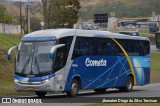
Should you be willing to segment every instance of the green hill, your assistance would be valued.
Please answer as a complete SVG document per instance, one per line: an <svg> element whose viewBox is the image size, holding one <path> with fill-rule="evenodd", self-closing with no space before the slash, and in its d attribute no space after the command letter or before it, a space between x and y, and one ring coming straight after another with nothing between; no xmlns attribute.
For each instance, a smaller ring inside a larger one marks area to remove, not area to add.
<svg viewBox="0 0 160 106"><path fill-rule="evenodd" d="M160 0L81 0L81 7L82 7L80 11L80 16L84 19L93 19L93 14L98 13L103 13L116 12L116 16L119 17L148 17L152 15L152 11L154 11L158 14L160 14Z"/></svg>
<svg viewBox="0 0 160 106"><path fill-rule="evenodd" d="M4 34L0 34L0 78L1 82L3 80L7 81L5 80L12 80L13 78L14 64L15 58L12 59L11 62L7 60L7 52L9 48L13 46L18 45L18 42L19 44L21 38L20 36L10 35L5 34L4 36ZM14 55L13 57L15 57Z"/></svg>

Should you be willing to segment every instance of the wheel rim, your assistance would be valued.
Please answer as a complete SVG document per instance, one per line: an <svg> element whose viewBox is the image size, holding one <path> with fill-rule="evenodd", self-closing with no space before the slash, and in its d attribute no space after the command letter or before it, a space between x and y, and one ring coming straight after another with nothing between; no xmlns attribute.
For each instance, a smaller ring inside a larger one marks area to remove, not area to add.
<svg viewBox="0 0 160 106"><path fill-rule="evenodd" d="M128 89L132 89L132 81L130 79L127 84Z"/></svg>
<svg viewBox="0 0 160 106"><path fill-rule="evenodd" d="M72 93L75 94L77 93L78 88L76 83L73 83L72 86Z"/></svg>

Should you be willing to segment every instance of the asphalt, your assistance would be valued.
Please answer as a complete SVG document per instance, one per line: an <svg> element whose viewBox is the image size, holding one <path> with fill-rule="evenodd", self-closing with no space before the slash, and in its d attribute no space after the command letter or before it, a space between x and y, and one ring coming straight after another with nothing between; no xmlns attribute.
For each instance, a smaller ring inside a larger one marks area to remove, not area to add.
<svg viewBox="0 0 160 106"><path fill-rule="evenodd" d="M87 91L79 93L78 97L71 98L67 97L65 93L63 94L56 94L48 95L44 98L38 98L37 96L33 95L34 96L29 96L25 97L26 100L26 98L31 99L45 99L42 101L46 101L47 104L33 104L31 105L34 106L67 106L82 106L87 104L94 103L99 100L100 102L104 99L109 98L113 99L116 98L124 99L129 98L149 98L156 97L160 98L160 83L156 83L154 84L150 84L143 86L136 86L134 87L132 92L120 92L116 89L110 89L106 90L106 92L102 94L96 93L93 91ZM7 106L28 106L32 104L29 104L0 104L0 105ZM24 98L22 95L18 97ZM87 103L82 103L85 101ZM52 102L54 103L49 103Z"/></svg>
<svg viewBox="0 0 160 106"><path fill-rule="evenodd" d="M151 45L150 48L151 53L160 53L160 50L156 48L156 45Z"/></svg>

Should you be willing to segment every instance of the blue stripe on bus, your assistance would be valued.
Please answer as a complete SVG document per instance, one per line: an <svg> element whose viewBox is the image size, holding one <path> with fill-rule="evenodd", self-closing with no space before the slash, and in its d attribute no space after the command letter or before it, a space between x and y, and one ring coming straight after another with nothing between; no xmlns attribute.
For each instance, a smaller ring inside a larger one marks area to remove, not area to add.
<svg viewBox="0 0 160 106"><path fill-rule="evenodd" d="M52 36L47 36L49 37L24 37L23 36L22 41L47 41L56 40L56 37Z"/></svg>
<svg viewBox="0 0 160 106"><path fill-rule="evenodd" d="M14 79L16 79L20 81L31 82L38 82L48 79L55 77L55 74L51 74L46 76L41 77L37 77L33 78L23 77L16 75L14 75Z"/></svg>

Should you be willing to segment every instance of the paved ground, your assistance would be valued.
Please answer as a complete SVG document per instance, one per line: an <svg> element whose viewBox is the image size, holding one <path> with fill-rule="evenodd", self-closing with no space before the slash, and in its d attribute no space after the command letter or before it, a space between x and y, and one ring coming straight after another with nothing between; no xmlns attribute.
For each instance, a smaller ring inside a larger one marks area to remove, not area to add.
<svg viewBox="0 0 160 106"><path fill-rule="evenodd" d="M150 47L151 53L160 53L160 49L159 51L156 47L156 45L151 45Z"/></svg>
<svg viewBox="0 0 160 106"><path fill-rule="evenodd" d="M46 96L45 99L49 101L57 102L59 103L45 104L34 104L34 106L45 106L43 105L50 106L81 106L87 103L80 103L86 100L92 101L90 102L96 101L96 99L104 100L103 99L103 98L105 99L106 98L113 97L117 98L116 97L120 98L119 97L123 98L130 97L130 98L133 97L160 97L160 83L155 83L157 84L150 84L143 86L138 86L133 88L135 89L131 92L119 92L118 90L114 89L110 89L105 92L107 93L99 94L98 94L93 91L87 91L79 94L78 97L73 98L69 98L64 94L55 94ZM29 104L19 104L21 105L13 104L3 104L3 106L29 106ZM34 98L34 99L38 97L36 96L29 96L26 98ZM65 103L66 102L73 102L73 103ZM79 103L74 103L75 102L77 102Z"/></svg>

